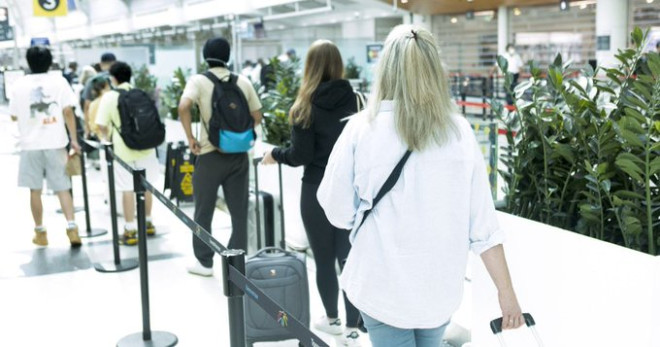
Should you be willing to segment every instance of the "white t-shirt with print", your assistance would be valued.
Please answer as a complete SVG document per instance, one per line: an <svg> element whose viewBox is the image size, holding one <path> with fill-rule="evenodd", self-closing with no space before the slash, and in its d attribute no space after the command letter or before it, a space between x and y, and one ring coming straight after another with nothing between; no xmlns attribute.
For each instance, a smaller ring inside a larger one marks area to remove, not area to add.
<svg viewBox="0 0 660 347"><path fill-rule="evenodd" d="M73 91L65 78L60 75L43 73L26 75L18 80L14 86L9 105L9 112L18 118L19 135L19 146L22 151L64 148L69 143L63 115L63 108L70 106L76 106L78 101Z"/></svg>

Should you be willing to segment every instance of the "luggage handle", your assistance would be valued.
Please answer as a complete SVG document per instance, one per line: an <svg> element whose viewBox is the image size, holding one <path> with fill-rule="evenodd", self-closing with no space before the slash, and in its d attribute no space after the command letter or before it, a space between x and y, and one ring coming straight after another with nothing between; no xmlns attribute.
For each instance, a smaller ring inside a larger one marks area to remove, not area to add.
<svg viewBox="0 0 660 347"><path fill-rule="evenodd" d="M258 194L259 196L259 190L258 167L259 163L263 160L263 157L257 157L252 159L253 164L255 173L255 193L256 199L255 199L257 230L258 247L261 248L261 233L260 208ZM284 206L283 188L282 171L282 164L278 162L278 172L280 200L279 207L280 213L281 235L282 237L280 246L282 249L286 248L285 218L284 213L283 204Z"/></svg>
<svg viewBox="0 0 660 347"><path fill-rule="evenodd" d="M284 255L293 255L293 253L279 247L265 247L261 249L255 254L251 257L259 257L263 255L265 253L280 253Z"/></svg>
<svg viewBox="0 0 660 347"><path fill-rule="evenodd" d="M503 318L501 317L496 319L495 319L490 322L490 326L492 331L498 338L502 347L507 346L502 336L502 326ZM525 321L526 326L531 330L538 344L538 346L543 347L542 341L535 327L535 323L534 319L530 313L523 313L523 317Z"/></svg>

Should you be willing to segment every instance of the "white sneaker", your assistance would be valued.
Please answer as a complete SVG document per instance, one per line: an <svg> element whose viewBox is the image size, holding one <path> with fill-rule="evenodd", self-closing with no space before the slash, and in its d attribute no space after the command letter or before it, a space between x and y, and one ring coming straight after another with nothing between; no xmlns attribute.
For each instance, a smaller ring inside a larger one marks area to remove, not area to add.
<svg viewBox="0 0 660 347"><path fill-rule="evenodd" d="M193 264L187 267L187 271L191 274L197 275L205 277L209 277L213 276L213 268L208 268L203 266L200 262L196 260Z"/></svg>
<svg viewBox="0 0 660 347"><path fill-rule="evenodd" d="M354 328L347 328L344 333L341 340L342 346L356 347L360 347L361 346L359 337L360 337L358 329Z"/></svg>
<svg viewBox="0 0 660 347"><path fill-rule="evenodd" d="M341 321L339 318L328 318L324 316L314 322L314 328L328 334L335 335L341 335L343 332Z"/></svg>

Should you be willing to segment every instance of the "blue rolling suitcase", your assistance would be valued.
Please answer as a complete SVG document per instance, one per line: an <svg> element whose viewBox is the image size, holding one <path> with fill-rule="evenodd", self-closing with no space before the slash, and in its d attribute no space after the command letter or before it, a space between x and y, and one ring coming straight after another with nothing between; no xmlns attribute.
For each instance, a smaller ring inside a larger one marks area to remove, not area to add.
<svg viewBox="0 0 660 347"><path fill-rule="evenodd" d="M246 260L246 277L252 281L267 295L278 303L304 325L309 327L310 316L309 290L305 253L290 252L278 247L264 247ZM295 337L264 311L253 300L244 300L244 306L246 329L246 340L248 347L257 342L268 342L295 339ZM260 199L256 199L257 234L261 236L260 209ZM284 219L283 208L280 203L281 229L282 233L281 244L284 245ZM280 199L282 196L282 179L280 166L279 171L279 177ZM258 192L258 175L255 170L256 191ZM272 244L273 239L266 237L266 244ZM256 164L260 159L255 159Z"/></svg>

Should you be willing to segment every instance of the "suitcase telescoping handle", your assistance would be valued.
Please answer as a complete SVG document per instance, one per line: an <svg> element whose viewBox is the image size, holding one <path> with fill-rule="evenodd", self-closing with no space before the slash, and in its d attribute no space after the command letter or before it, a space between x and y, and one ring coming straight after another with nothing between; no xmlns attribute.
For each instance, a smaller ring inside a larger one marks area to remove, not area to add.
<svg viewBox="0 0 660 347"><path fill-rule="evenodd" d="M257 251L258 252L251 257L255 257L254 258L262 256L264 254L273 254L278 253L284 255L290 255L294 254L282 248L278 247L265 247L261 249Z"/></svg>
<svg viewBox="0 0 660 347"><path fill-rule="evenodd" d="M506 347L506 344L503 338L502 333L502 324L503 318L502 317L495 319L490 322L490 326L493 333L497 336L500 343L502 347ZM523 313L524 320L526 325L530 329L536 340L539 347L543 347L542 341L535 327L535 322L531 314L527 313Z"/></svg>
<svg viewBox="0 0 660 347"><path fill-rule="evenodd" d="M282 169L282 164L278 162L278 172L280 200L279 206L281 229L281 242L280 247L284 250L286 247L286 242L285 223L283 206L284 204L283 190ZM261 235L260 228L261 224L260 219L260 209L258 196L259 192L258 165L263 160L262 156L257 158L253 158L253 164L255 172L255 184L256 206L256 218L257 227L258 241L259 247L261 244Z"/></svg>

